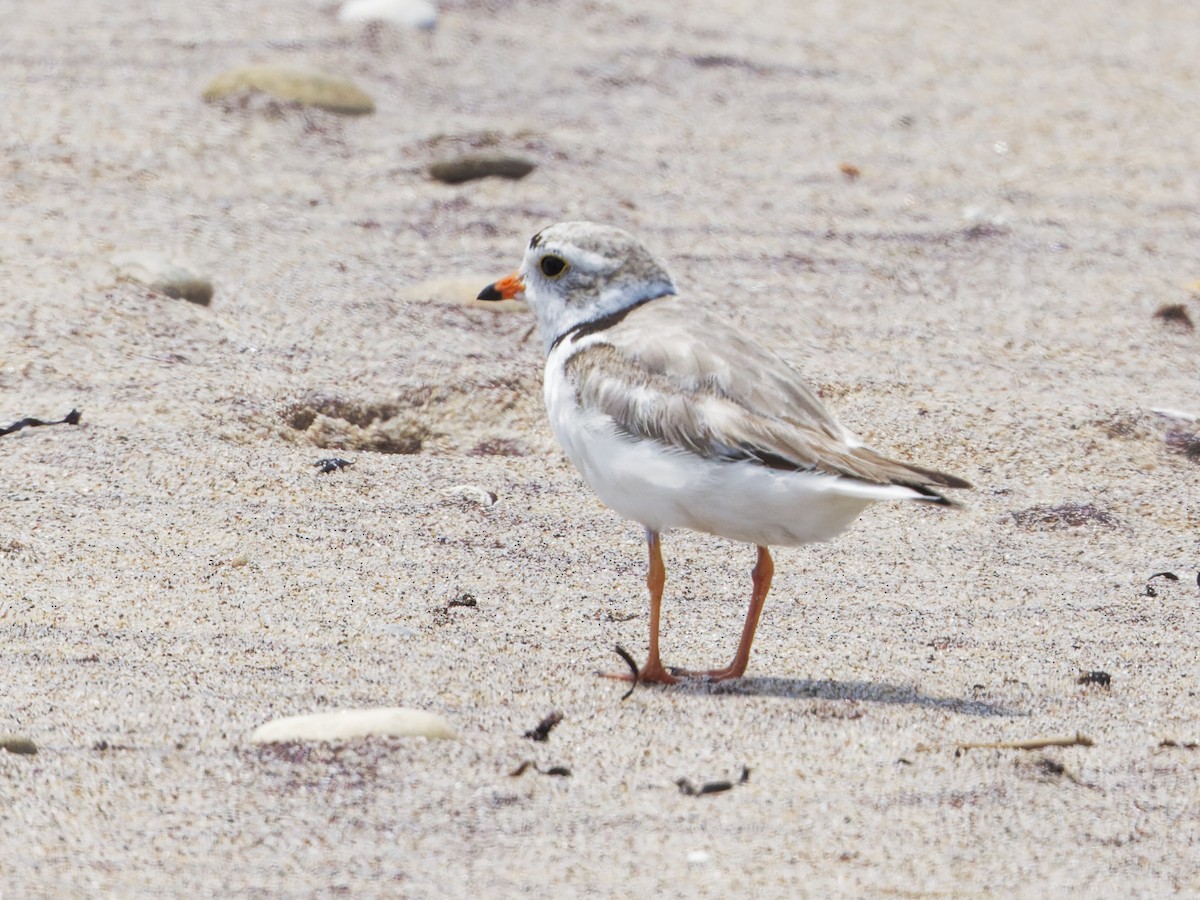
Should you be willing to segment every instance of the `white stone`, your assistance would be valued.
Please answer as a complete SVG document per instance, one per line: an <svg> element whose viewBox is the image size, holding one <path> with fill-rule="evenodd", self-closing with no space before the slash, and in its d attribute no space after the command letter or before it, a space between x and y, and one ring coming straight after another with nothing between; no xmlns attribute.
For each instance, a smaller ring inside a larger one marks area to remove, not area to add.
<svg viewBox="0 0 1200 900"><path fill-rule="evenodd" d="M415 302L433 302L467 306L486 310L493 313L510 312L528 313L528 304L523 300L482 301L477 299L478 295L488 284L498 279L497 273L485 274L457 276L434 279L412 284L402 289L400 295L402 299Z"/></svg>
<svg viewBox="0 0 1200 900"><path fill-rule="evenodd" d="M420 736L439 739L456 739L457 735L448 721L441 716L427 711L405 708L378 708L374 709L345 709L276 719L258 727L250 736L251 744L311 741L344 741L366 736Z"/></svg>
<svg viewBox="0 0 1200 900"><path fill-rule="evenodd" d="M430 30L436 26L437 16L436 7L428 0L349 0L341 8L338 15L339 20L345 22L364 22L377 21L407 27Z"/></svg>
<svg viewBox="0 0 1200 900"><path fill-rule="evenodd" d="M486 507L492 507L498 500L498 495L479 486L468 484L461 484L444 489L442 493L446 496L462 498Z"/></svg>

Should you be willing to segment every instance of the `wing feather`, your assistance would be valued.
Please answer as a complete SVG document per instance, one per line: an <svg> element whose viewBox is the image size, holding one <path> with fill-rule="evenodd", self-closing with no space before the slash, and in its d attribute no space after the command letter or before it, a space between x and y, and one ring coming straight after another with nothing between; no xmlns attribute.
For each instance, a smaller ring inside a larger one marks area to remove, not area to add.
<svg viewBox="0 0 1200 900"><path fill-rule="evenodd" d="M933 487L969 487L959 478L887 458L861 443L834 418L794 370L783 361L719 320L689 313L683 318L673 297L640 308L615 327L587 338L565 364L581 403L603 410L622 432L639 439L656 441L679 451L724 461L752 461L774 469L818 472L872 483L904 485L938 501L944 499Z"/></svg>

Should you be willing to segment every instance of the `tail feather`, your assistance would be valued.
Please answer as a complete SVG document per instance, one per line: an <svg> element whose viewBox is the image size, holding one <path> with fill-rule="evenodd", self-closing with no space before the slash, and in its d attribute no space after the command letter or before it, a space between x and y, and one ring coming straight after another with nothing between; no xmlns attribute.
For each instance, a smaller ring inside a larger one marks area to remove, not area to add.
<svg viewBox="0 0 1200 900"><path fill-rule="evenodd" d="M924 477L927 484L952 489L972 489L974 485L959 477L906 462L903 466Z"/></svg>
<svg viewBox="0 0 1200 900"><path fill-rule="evenodd" d="M960 505L945 496L939 489L969 489L973 486L962 478L918 465L889 458L868 447L862 447L855 450L853 454L857 458L868 460L877 467L878 474L888 481L911 489L921 495L920 500L950 506Z"/></svg>

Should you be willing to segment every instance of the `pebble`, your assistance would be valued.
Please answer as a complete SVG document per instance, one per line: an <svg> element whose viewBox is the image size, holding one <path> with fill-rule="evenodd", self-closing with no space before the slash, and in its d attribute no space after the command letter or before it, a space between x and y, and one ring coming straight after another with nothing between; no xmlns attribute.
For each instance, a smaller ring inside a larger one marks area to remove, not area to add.
<svg viewBox="0 0 1200 900"><path fill-rule="evenodd" d="M200 305L208 306L213 296L213 286L210 280L174 263L164 255L151 251L135 251L120 254L112 258L112 264L116 267L118 279L140 283L171 298L182 299Z"/></svg>
<svg viewBox="0 0 1200 900"><path fill-rule="evenodd" d="M516 180L523 178L534 170L536 164L524 158L500 154L471 154L433 163L429 169L430 175L437 180L451 185L492 176Z"/></svg>
<svg viewBox="0 0 1200 900"><path fill-rule="evenodd" d="M481 290L505 273L481 274L477 275L461 276L430 280L411 285L401 291L402 299L420 302L431 301L480 308L496 313L505 312L528 312L528 304L523 300L479 301L477 297Z"/></svg>
<svg viewBox="0 0 1200 900"><path fill-rule="evenodd" d="M488 508L498 503L498 495L479 486L468 484L460 484L445 489L441 492L446 496L462 498Z"/></svg>
<svg viewBox="0 0 1200 900"><path fill-rule="evenodd" d="M349 0L341 8L338 14L339 20L345 22L383 22L404 27L431 30L437 25L437 8L428 0Z"/></svg>
<svg viewBox="0 0 1200 900"><path fill-rule="evenodd" d="M367 736L420 736L439 739L456 739L457 735L447 720L440 715L422 710L394 707L396 708L346 709L281 718L263 724L252 733L249 740L254 744L306 741L344 741Z"/></svg>
<svg viewBox="0 0 1200 900"><path fill-rule="evenodd" d="M252 92L262 92L281 100L345 115L360 115L374 112L375 104L371 97L349 80L313 69L282 65L265 64L228 70L215 78L203 91L205 101L213 102Z"/></svg>
<svg viewBox="0 0 1200 900"><path fill-rule="evenodd" d="M1153 316L1167 323L1188 331L1194 330L1195 326L1186 305L1182 303L1170 303L1161 305Z"/></svg>
<svg viewBox="0 0 1200 900"><path fill-rule="evenodd" d="M38 750L34 742L30 739L21 735L9 733L0 734L0 750L4 750L10 753L28 755L38 754Z"/></svg>

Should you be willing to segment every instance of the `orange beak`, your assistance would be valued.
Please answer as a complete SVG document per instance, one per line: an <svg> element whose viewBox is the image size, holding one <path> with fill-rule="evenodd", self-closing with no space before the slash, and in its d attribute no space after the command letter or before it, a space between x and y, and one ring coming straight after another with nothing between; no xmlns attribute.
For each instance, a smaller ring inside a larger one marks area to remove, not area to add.
<svg viewBox="0 0 1200 900"><path fill-rule="evenodd" d="M487 286L478 294L477 299L483 301L496 301L512 299L524 292L525 286L519 274L515 272Z"/></svg>

